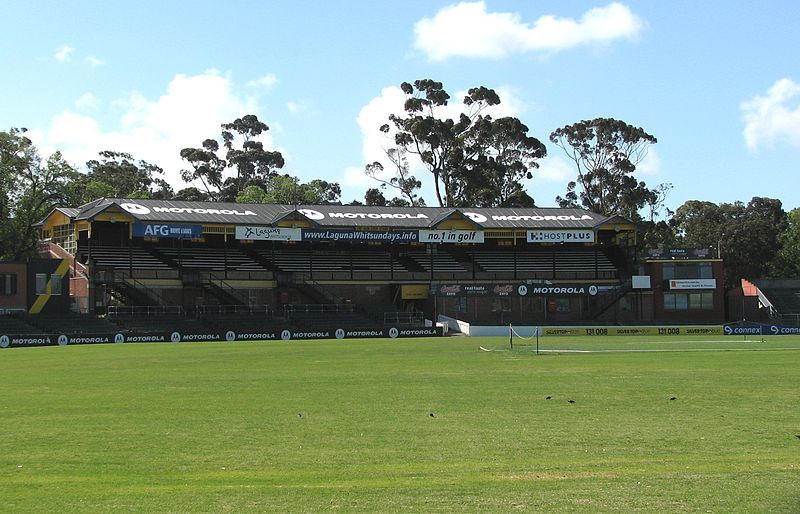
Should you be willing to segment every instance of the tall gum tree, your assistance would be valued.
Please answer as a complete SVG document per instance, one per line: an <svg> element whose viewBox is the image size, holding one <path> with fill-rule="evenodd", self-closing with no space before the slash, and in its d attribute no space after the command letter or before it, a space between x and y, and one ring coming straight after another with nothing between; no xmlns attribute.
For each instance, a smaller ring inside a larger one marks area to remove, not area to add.
<svg viewBox="0 0 800 514"><path fill-rule="evenodd" d="M559 128L550 134L550 141L562 149L574 165L577 173L577 179L568 183L566 194L555 199L563 207L583 207L598 213L608 215L620 215L636 220L640 219L639 211L648 205L652 206L663 202L664 187L649 189L644 182L637 180L633 175L637 165L645 158L649 146L657 143L657 139L643 129L612 118L597 118L592 120L586 120Z"/></svg>
<svg viewBox="0 0 800 514"><path fill-rule="evenodd" d="M517 119L512 117L495 119L485 113L487 108L500 104L500 98L494 90L482 86L469 89L462 101L463 111L456 119L446 118L444 112L451 97L439 82L424 78L413 83L403 82L400 87L406 96L403 114L390 114L389 122L379 129L385 133L394 132L394 142L397 148L417 156L431 174L435 196L439 205L445 207L472 205L484 206L515 205L522 199L524 204L534 204L530 197L518 193L524 190L520 180L532 177L532 170L537 167L536 160L546 155L546 148L539 140L528 135L528 128Z"/></svg>

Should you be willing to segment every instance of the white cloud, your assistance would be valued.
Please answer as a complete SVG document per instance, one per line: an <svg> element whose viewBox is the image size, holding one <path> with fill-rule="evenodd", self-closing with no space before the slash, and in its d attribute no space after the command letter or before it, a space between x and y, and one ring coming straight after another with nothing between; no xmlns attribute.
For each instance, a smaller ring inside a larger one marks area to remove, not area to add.
<svg viewBox="0 0 800 514"><path fill-rule="evenodd" d="M253 87L265 89L271 89L277 84L278 80L275 74L268 74L253 80L248 81L246 85L249 87Z"/></svg>
<svg viewBox="0 0 800 514"><path fill-rule="evenodd" d="M80 109L86 109L93 110L98 108L100 104L100 100L96 96L90 92L87 92L80 96L75 102L75 106Z"/></svg>
<svg viewBox="0 0 800 514"><path fill-rule="evenodd" d="M636 174L639 174L649 176L654 176L659 174L662 165L661 160L656 150L652 146L647 149L647 153L641 162L636 167Z"/></svg>
<svg viewBox="0 0 800 514"><path fill-rule="evenodd" d="M793 146L800 147L800 85L788 78L784 78L775 82L764 95L759 95L741 104L745 126L743 133L747 147L750 151L756 151L762 144L770 145L782 140Z"/></svg>
<svg viewBox="0 0 800 514"><path fill-rule="evenodd" d="M571 180L574 180L577 175L574 165L561 156L550 155L538 161L539 168L533 171L533 182L561 183L565 184Z"/></svg>
<svg viewBox="0 0 800 514"><path fill-rule="evenodd" d="M66 62L70 60L72 55L75 50L72 46L64 45L56 49L54 56L55 59L60 62Z"/></svg>
<svg viewBox="0 0 800 514"><path fill-rule="evenodd" d="M532 24L523 22L519 14L510 12L487 13L485 1L463 2L443 8L432 18L423 18L415 24L415 47L424 52L432 61L440 61L452 57L462 57L498 59L513 53L559 51L586 44L605 43L622 38L632 38L638 35L644 24L627 6L615 2L604 7L594 8L584 13L580 20L549 15L542 16Z"/></svg>
<svg viewBox="0 0 800 514"><path fill-rule="evenodd" d="M301 99L297 100L291 100L286 103L287 108L290 113L296 116L303 117L311 114L314 109L313 104L314 103L307 99Z"/></svg>
<svg viewBox="0 0 800 514"><path fill-rule="evenodd" d="M105 65L105 61L98 58L90 55L85 58L86 61L90 66L95 67Z"/></svg>
<svg viewBox="0 0 800 514"><path fill-rule="evenodd" d="M199 146L205 138L219 138L221 124L248 113L259 114L256 100L236 94L231 78L212 70L196 76L176 75L169 84L165 93L153 100L136 93L113 103L119 114L117 127L106 129L93 117L66 110L54 117L48 127L31 130L31 137L45 156L57 149L73 164L81 166L88 160L96 158L99 151L111 150L131 153L136 159L143 159L164 168L166 180L177 190L188 186L180 180L179 171L187 166L178 154L182 148ZM89 103L95 98L87 92L76 103ZM269 148L275 147L268 134L259 139Z"/></svg>

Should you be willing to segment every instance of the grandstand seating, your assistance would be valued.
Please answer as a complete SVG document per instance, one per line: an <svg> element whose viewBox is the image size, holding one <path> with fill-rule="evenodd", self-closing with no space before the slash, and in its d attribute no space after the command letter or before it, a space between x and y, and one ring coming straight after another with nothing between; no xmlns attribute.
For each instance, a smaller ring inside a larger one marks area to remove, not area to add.
<svg viewBox="0 0 800 514"><path fill-rule="evenodd" d="M406 254L411 258L421 267L427 272L462 273L470 271L450 253L445 250L434 247L436 251L430 252L426 250L418 250L410 251Z"/></svg>
<svg viewBox="0 0 800 514"><path fill-rule="evenodd" d="M401 263L387 252L359 250L348 251L314 252L309 250L285 249L274 253L268 249L255 250L259 256L267 261L272 263L275 268L281 271L297 273L320 272L367 272L378 273L405 272L409 271Z"/></svg>
<svg viewBox="0 0 800 514"><path fill-rule="evenodd" d="M167 263L162 261L142 247L133 246L125 247L99 246L101 247L81 248L79 251L88 259L90 256L96 268L119 269L125 269L134 268L140 270L170 270L171 266Z"/></svg>
<svg viewBox="0 0 800 514"><path fill-rule="evenodd" d="M800 290L794 289L765 289L767 290L762 290L778 312L783 315L788 314L800 314Z"/></svg>
<svg viewBox="0 0 800 514"><path fill-rule="evenodd" d="M472 278L473 269L477 278L614 279L618 277L617 268L604 253L591 250L565 250L513 252L509 250L476 250L463 254L443 248L437 248L432 253L427 249L414 249L397 256L378 250L343 250L323 252L306 249L282 248L278 251L262 248L251 250L196 247L183 248L93 247L91 255L97 268L126 270L132 267L145 273L149 270L175 272L178 267L191 271L263 273L269 274L268 267L278 271L312 275L327 274L329 279L347 279L357 274L374 278L388 279L393 274L425 273L414 279L431 275L448 275L453 278Z"/></svg>
<svg viewBox="0 0 800 514"><path fill-rule="evenodd" d="M183 332L193 332L206 330L210 329L207 325L197 319L189 318L183 315L152 315L148 316L132 315L120 315L109 318L119 329L145 333L156 332L170 332L174 331Z"/></svg>
<svg viewBox="0 0 800 514"><path fill-rule="evenodd" d="M293 305L287 306L286 317L290 324L295 327L307 330L332 329L354 329L369 330L382 328L383 323L377 323L362 313L355 310L353 305L326 305Z"/></svg>
<svg viewBox="0 0 800 514"><path fill-rule="evenodd" d="M516 278L597 279L612 279L617 277L617 270L608 258L601 252L572 250L568 251L559 251L513 252L506 250L487 250L475 252L473 256L475 262L482 270L499 278L512 278L516 271Z"/></svg>
<svg viewBox="0 0 800 514"><path fill-rule="evenodd" d="M0 334L18 334L22 335L33 334L39 334L43 333L42 330L25 322L17 317L19 315L0 315Z"/></svg>
<svg viewBox="0 0 800 514"><path fill-rule="evenodd" d="M240 250L235 248L224 249L220 248L191 247L182 249L172 248L162 248L157 251L178 266L186 269L216 271L230 270L235 271L264 271L262 265Z"/></svg>
<svg viewBox="0 0 800 514"><path fill-rule="evenodd" d="M43 333L53 334L66 333L79 335L98 334L105 334L118 331L119 327L106 319L92 315L74 314L29 314L24 316L24 320L28 325L36 327Z"/></svg>

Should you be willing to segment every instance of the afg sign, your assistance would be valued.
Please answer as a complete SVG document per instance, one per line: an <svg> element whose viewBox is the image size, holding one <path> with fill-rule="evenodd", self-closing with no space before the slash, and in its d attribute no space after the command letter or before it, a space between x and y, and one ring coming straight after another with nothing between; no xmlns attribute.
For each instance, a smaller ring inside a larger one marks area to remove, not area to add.
<svg viewBox="0 0 800 514"><path fill-rule="evenodd" d="M163 223L134 223L132 229L132 237L139 237L177 238L198 238L202 237L202 225L169 224Z"/></svg>

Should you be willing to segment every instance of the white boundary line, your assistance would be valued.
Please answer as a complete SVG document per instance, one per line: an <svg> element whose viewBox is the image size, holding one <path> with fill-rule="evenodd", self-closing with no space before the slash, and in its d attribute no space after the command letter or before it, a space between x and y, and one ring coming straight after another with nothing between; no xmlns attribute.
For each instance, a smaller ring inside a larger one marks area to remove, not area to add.
<svg viewBox="0 0 800 514"><path fill-rule="evenodd" d="M607 349L587 350L565 349L540 349L538 353L656 353L679 352L725 352L748 351L779 351L800 350L800 347L771 347L769 348L698 348L654 349Z"/></svg>

